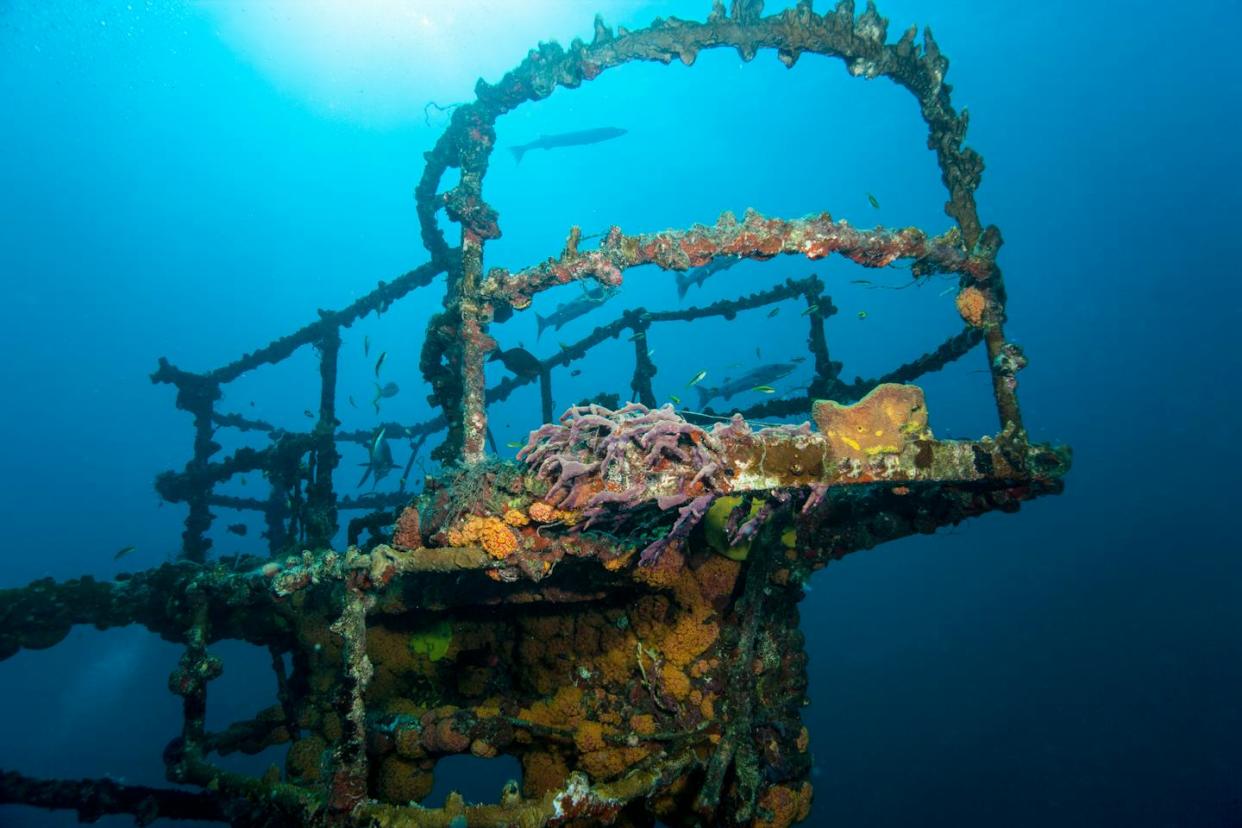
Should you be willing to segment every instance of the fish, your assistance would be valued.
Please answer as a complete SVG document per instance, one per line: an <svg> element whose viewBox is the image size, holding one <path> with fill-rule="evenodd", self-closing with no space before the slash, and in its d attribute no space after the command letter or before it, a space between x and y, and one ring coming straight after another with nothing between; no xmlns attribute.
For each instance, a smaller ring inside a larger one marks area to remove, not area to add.
<svg viewBox="0 0 1242 828"><path fill-rule="evenodd" d="M582 372L581 369L573 369L570 373L570 377L575 377L580 376Z"/></svg>
<svg viewBox="0 0 1242 828"><path fill-rule="evenodd" d="M674 394L670 394L669 397L670 401L675 405L680 405L682 401L680 397Z"/></svg>
<svg viewBox="0 0 1242 828"><path fill-rule="evenodd" d="M644 339L646 338L646 332L642 330L636 332L626 339L627 341L632 342L636 341L641 338Z"/></svg>
<svg viewBox="0 0 1242 828"><path fill-rule="evenodd" d="M805 316L817 312L819 309L818 304L812 304L802 311L800 315Z"/></svg>
<svg viewBox="0 0 1242 828"><path fill-rule="evenodd" d="M304 409L304 416L308 418L314 418L314 413L309 409Z"/></svg>
<svg viewBox="0 0 1242 828"><path fill-rule="evenodd" d="M348 397L348 401L351 407L356 408L357 408L356 402L355 401L352 395Z"/></svg>
<svg viewBox="0 0 1242 828"><path fill-rule="evenodd" d="M369 353L370 343L369 336L364 336L364 358L369 357Z"/></svg>
<svg viewBox="0 0 1242 828"><path fill-rule="evenodd" d="M761 349L760 347L756 347L755 353L757 358L761 359L762 357Z"/></svg>
<svg viewBox="0 0 1242 828"><path fill-rule="evenodd" d="M394 382L390 382L382 386L378 382L374 384L376 390L372 402L376 412L378 414L380 410L379 400L383 399L388 399L396 396L399 392L399 386Z"/></svg>
<svg viewBox="0 0 1242 828"><path fill-rule="evenodd" d="M543 369L541 361L524 348L517 347L506 350L497 350L492 353L488 361L499 361L518 378L529 379L539 376Z"/></svg>
<svg viewBox="0 0 1242 828"><path fill-rule="evenodd" d="M586 314L605 303L616 295L618 291L614 288L601 288L596 291L584 291L584 295L568 302L559 304L555 310L547 316L536 314L537 330L537 339L548 326L558 330L565 324ZM569 346L562 346L567 350Z"/></svg>
<svg viewBox="0 0 1242 828"><path fill-rule="evenodd" d="M768 313L766 317L770 319L773 318L778 314L780 310L780 306L774 306Z"/></svg>
<svg viewBox="0 0 1242 828"><path fill-rule="evenodd" d="M515 163L520 163L526 152L536 149L552 149L573 146L580 146L594 144L617 138L627 133L627 129L615 127L602 127L541 136L537 139L529 143L508 147L515 159Z"/></svg>
<svg viewBox="0 0 1242 828"><path fill-rule="evenodd" d="M713 275L732 267L741 261L741 257L735 256L726 256L717 258L702 266L676 274L676 281L679 299L685 297L689 287L700 285Z"/></svg>
<svg viewBox="0 0 1242 828"><path fill-rule="evenodd" d="M866 195L868 201L871 206L876 209L880 209L880 203L873 193L868 192Z"/></svg>
<svg viewBox="0 0 1242 828"><path fill-rule="evenodd" d="M727 380L719 387L698 386L699 402L700 408L716 397L722 397L727 400L737 394L764 386L787 376L795 370L796 366L793 362L760 365L735 379Z"/></svg>
<svg viewBox="0 0 1242 828"><path fill-rule="evenodd" d="M242 476L239 480L240 485L245 486L247 485L247 478L243 477Z"/></svg>
<svg viewBox="0 0 1242 828"><path fill-rule="evenodd" d="M687 387L691 387L696 385L706 378L708 371L705 369L700 371L687 383Z"/></svg>
<svg viewBox="0 0 1242 828"><path fill-rule="evenodd" d="M385 350L379 357L375 365L375 376L378 377L380 373L381 367L383 364L388 353Z"/></svg>
<svg viewBox="0 0 1242 828"><path fill-rule="evenodd" d="M245 536L247 533L247 526L243 523L236 523L228 526L227 530L231 533L241 536Z"/></svg>
<svg viewBox="0 0 1242 828"><path fill-rule="evenodd" d="M114 560L119 560L123 558L136 550L136 545L128 545L116 552L114 556Z"/></svg>
<svg viewBox="0 0 1242 828"><path fill-rule="evenodd" d="M519 449L523 448L525 444L519 441L510 441L505 445L509 448L515 449Z"/></svg>
<svg viewBox="0 0 1242 828"><path fill-rule="evenodd" d="M368 462L361 464L366 470L356 487L361 488L369 478L372 479L372 489L396 467L390 445L385 439L386 428L379 428L368 446Z"/></svg>
<svg viewBox="0 0 1242 828"><path fill-rule="evenodd" d="M858 311L857 318L861 320L865 320L868 315L866 311Z"/></svg>
<svg viewBox="0 0 1242 828"><path fill-rule="evenodd" d="M776 389L769 385L758 385L751 389L753 391L766 394L771 394L775 393Z"/></svg>

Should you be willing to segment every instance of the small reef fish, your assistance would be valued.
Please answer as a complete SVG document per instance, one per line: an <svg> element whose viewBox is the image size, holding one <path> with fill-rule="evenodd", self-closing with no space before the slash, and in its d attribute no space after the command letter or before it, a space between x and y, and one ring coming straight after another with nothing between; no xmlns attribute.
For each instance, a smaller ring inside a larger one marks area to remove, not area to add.
<svg viewBox="0 0 1242 828"><path fill-rule="evenodd" d="M767 317L768 319L774 318L778 314L780 310L780 305L774 307L768 312Z"/></svg>
<svg viewBox="0 0 1242 828"><path fill-rule="evenodd" d="M817 304L812 304L802 311L800 315L805 316L817 312L819 309Z"/></svg>
<svg viewBox="0 0 1242 828"><path fill-rule="evenodd" d="M488 361L499 361L518 378L529 379L539 376L543 369L539 359L522 347L518 347L510 349L493 351Z"/></svg>
<svg viewBox="0 0 1242 828"><path fill-rule="evenodd" d="M687 383L687 387L693 387L706 378L708 371L705 369L700 371Z"/></svg>
<svg viewBox="0 0 1242 828"><path fill-rule="evenodd" d="M390 382L381 387L380 383L375 383L376 390L372 402L376 412L378 414L380 410L380 400L392 398L399 393L399 386L394 382Z"/></svg>
<svg viewBox="0 0 1242 828"><path fill-rule="evenodd" d="M356 408L357 408L356 402L355 401L352 395L348 397L348 401L351 407Z"/></svg>
<svg viewBox="0 0 1242 828"><path fill-rule="evenodd" d="M868 201L871 206L876 209L880 209L880 204L878 200L874 194L867 192L866 195Z"/></svg>
<svg viewBox="0 0 1242 828"><path fill-rule="evenodd" d="M775 393L776 389L769 385L758 385L751 389L753 391L766 394L771 394Z"/></svg>
<svg viewBox="0 0 1242 828"><path fill-rule="evenodd" d="M702 408L711 400L717 397L722 397L727 400L737 394L765 386L790 374L797 367L793 362L786 363L774 363L759 366L732 380L727 379L720 387L699 386L697 390L700 398L699 404Z"/></svg>
<svg viewBox="0 0 1242 828"><path fill-rule="evenodd" d="M314 413L309 409L304 409L304 416L312 419L315 417Z"/></svg>
<svg viewBox="0 0 1242 828"><path fill-rule="evenodd" d="M680 405L682 401L680 397L674 394L670 394L669 397L670 401L675 405Z"/></svg>
<svg viewBox="0 0 1242 828"><path fill-rule="evenodd" d="M379 357L375 365L375 376L378 377L380 373L381 368L387 356L387 352L385 350Z"/></svg>
<svg viewBox="0 0 1242 828"><path fill-rule="evenodd" d="M568 302L559 304L555 310L546 317L536 314L537 330L537 339L548 326L558 330L565 324L586 314L605 303L616 295L617 289L607 289L602 287L595 291L584 291L584 295ZM568 349L567 345L562 348Z"/></svg>
<svg viewBox="0 0 1242 828"><path fill-rule="evenodd" d="M866 311L858 311L857 318L861 320L865 320L868 315Z"/></svg>
<svg viewBox="0 0 1242 828"><path fill-rule="evenodd" d="M575 377L580 376L582 372L581 369L573 369L570 373L570 377Z"/></svg>
<svg viewBox="0 0 1242 828"><path fill-rule="evenodd" d="M590 145L617 138L627 133L627 129L614 127L603 127L542 136L537 139L528 143L509 147L515 159L515 163L519 163L526 152L536 149L552 149L564 147Z"/></svg>
<svg viewBox="0 0 1242 828"><path fill-rule="evenodd" d="M509 448L515 449L519 449L523 448L525 444L519 441L510 441L505 445Z"/></svg>
<svg viewBox="0 0 1242 828"><path fill-rule="evenodd" d="M385 438L386 428L380 428L368 446L368 462L361 464L366 469L357 487L361 488L369 478L372 479L372 489L397 467L393 459L391 448Z"/></svg>
<svg viewBox="0 0 1242 828"><path fill-rule="evenodd" d="M369 357L369 353L370 343L369 336L364 336L364 358Z"/></svg>
<svg viewBox="0 0 1242 828"><path fill-rule="evenodd" d="M114 554L114 560L119 560L123 558L136 550L136 545L130 545L122 548Z"/></svg>
<svg viewBox="0 0 1242 828"><path fill-rule="evenodd" d="M247 533L247 526L243 523L236 523L228 526L227 531L239 536L245 536Z"/></svg>
<svg viewBox="0 0 1242 828"><path fill-rule="evenodd" d="M627 341L632 342L636 341L641 338L642 339L646 339L646 332L641 330L636 332L626 339Z"/></svg>
<svg viewBox="0 0 1242 828"><path fill-rule="evenodd" d="M679 299L684 298L689 288L693 286L700 285L713 275L728 269L739 263L742 259L737 256L725 256L713 260L707 264L675 275Z"/></svg>

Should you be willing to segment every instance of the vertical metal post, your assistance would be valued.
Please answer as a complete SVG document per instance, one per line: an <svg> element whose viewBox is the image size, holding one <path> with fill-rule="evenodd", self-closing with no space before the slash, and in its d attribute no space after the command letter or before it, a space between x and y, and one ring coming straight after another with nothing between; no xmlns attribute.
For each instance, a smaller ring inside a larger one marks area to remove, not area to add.
<svg viewBox="0 0 1242 828"><path fill-rule="evenodd" d="M635 371L630 385L638 402L651 408L657 406L651 379L658 370L648 355L649 347L646 333L651 323L643 318L646 314L642 308L633 312L634 318L631 328L635 332L633 338L635 349Z"/></svg>
<svg viewBox="0 0 1242 828"><path fill-rule="evenodd" d="M553 421L554 410L554 403L551 384L551 373L549 368L545 366L540 372L541 414L541 423L549 423Z"/></svg>
<svg viewBox="0 0 1242 828"><path fill-rule="evenodd" d="M329 548L338 528L338 516L332 478L333 473L341 458L335 443L336 420L335 409L336 378L341 337L337 326L325 326L325 331L319 342L321 389L318 420L314 430L314 467L313 476L308 485L304 521L307 544L313 548Z"/></svg>
<svg viewBox="0 0 1242 828"><path fill-rule="evenodd" d="M804 295L809 309L814 308L807 313L809 323L808 346L815 358L815 368L814 375L808 388L808 394L813 399L822 399L831 398L841 363L835 363L830 359L825 330L825 319L836 312L836 308L832 306L830 298L824 297L822 293L822 284L816 279L813 286Z"/></svg>
<svg viewBox="0 0 1242 828"><path fill-rule="evenodd" d="M214 518L209 503L214 484L208 474L209 458L221 447L214 440L214 403L220 396L219 385L198 375L186 375L178 383L177 407L192 413L195 432L192 458L188 464L185 473L189 482L189 492L186 498L188 510L183 533L182 558L203 564L213 543L206 535Z"/></svg>
<svg viewBox="0 0 1242 828"><path fill-rule="evenodd" d="M461 396L460 416L461 420L461 461L465 464L477 463L484 459L487 429L484 363L487 354L495 344L485 334L486 320L475 299L482 274L483 240L469 229L463 226L461 268L457 283L450 286L450 302L459 316L458 343Z"/></svg>

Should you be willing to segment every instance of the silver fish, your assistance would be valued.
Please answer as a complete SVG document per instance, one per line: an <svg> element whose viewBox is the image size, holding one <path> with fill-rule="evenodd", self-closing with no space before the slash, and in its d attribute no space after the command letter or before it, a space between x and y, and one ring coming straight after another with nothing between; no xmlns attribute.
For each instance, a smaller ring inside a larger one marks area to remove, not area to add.
<svg viewBox="0 0 1242 828"><path fill-rule="evenodd" d="M718 387L696 386L699 397L699 407L704 407L711 400L717 397L722 397L727 400L739 393L753 390L761 386L767 386L793 372L796 366L793 362L761 365L735 379L727 380Z"/></svg>

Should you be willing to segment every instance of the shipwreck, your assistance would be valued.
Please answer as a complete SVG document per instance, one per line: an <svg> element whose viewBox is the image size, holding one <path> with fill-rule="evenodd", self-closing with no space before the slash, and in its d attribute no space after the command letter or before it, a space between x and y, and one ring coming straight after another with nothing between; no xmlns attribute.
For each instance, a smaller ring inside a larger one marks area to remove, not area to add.
<svg viewBox="0 0 1242 828"><path fill-rule="evenodd" d="M705 21L659 20L640 30L612 29L597 17L592 41L541 45L497 83L480 82L429 153L415 196L427 262L299 329L212 371L189 371L161 358L152 380L172 387L195 429L189 461L155 481L160 496L187 509L180 560L107 582L86 578L0 591L0 659L58 644L74 625L139 625L185 648L168 688L183 699L183 725L162 748L170 788L129 785L108 779L41 779L0 771L0 802L75 810L83 821L114 814L252 825L452 826L625 825L791 825L808 817L812 796L808 734L799 717L806 695L805 653L797 608L809 575L841 556L1061 491L1069 450L1029 442L1016 394L1023 353L1005 337L1005 290L997 260L1002 234L978 216L975 197L984 161L963 143L968 119L951 105L946 60L930 31L909 30L890 43L886 22L869 1L860 14L851 0L819 13L808 0L766 17L759 1L716 2ZM483 188L499 116L633 61L693 64L701 50L733 48L747 61L769 52L790 67L805 53L837 58L857 78L886 78L914 96L947 191L948 230L862 228L826 212L800 218L725 214L713 225L632 235L615 226L591 247L573 227L560 251L522 270L485 269L484 248L501 230ZM483 363L498 346L488 326L537 305L548 288L579 281L622 288L627 270L644 264L679 272L723 258L835 257L873 268L909 260L914 277L944 273L955 279L960 329L938 346L875 378L844 381L825 329L835 310L821 278L793 279L735 299L670 311L632 310L540 360L539 371L486 387ZM658 406L651 384L656 367L640 335L654 326L733 316L788 301L802 302L813 378L805 392L717 418ZM337 364L343 329L412 295L426 296L438 278L447 291L423 338L419 367L440 414L425 422L350 433L338 427ZM317 410L301 433L219 409L222 387L306 348L318 353ZM918 378L981 350L998 417L997 433L974 440L936 439ZM378 440L433 444L442 469L416 494L402 490L342 496L332 482L344 447ZM268 649L279 690L277 703L217 733L204 727L212 682L225 667L211 648L229 638ZM553 380L601 343L624 334L636 341L628 402L587 402L554 412ZM421 807L440 759L456 754L517 757L523 776L480 805L452 795L441 808ZM488 408L527 383L539 383L542 411L516 461L487 452ZM251 510L265 522L268 554L223 561L211 554L212 509ZM284 747L283 765L258 778L223 770L213 757ZM262 472L270 491L250 499L220 492L222 483L247 472ZM260 435L266 446L224 453L216 438L223 429ZM451 243L437 224L441 212L460 233ZM348 544L332 549L345 517Z"/></svg>

